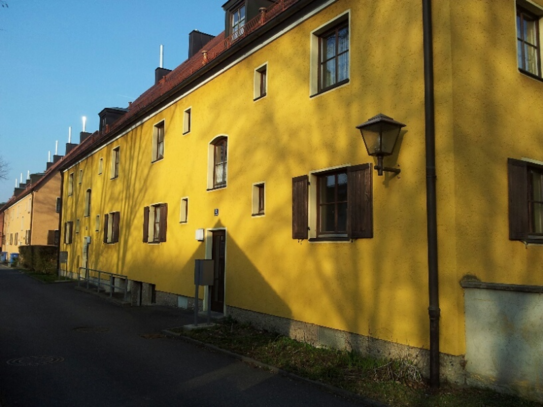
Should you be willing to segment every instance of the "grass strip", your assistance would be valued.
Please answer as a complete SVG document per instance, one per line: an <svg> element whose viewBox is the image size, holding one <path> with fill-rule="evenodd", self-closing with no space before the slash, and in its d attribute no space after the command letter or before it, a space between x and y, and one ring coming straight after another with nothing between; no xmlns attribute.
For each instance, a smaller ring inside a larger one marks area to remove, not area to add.
<svg viewBox="0 0 543 407"><path fill-rule="evenodd" d="M302 377L319 382L393 406L447 406L470 407L497 406L514 407L541 407L542 404L499 393L489 390L443 384L438 391L434 391L427 386L417 367L406 358L394 360L365 357L357 353L316 347L285 337L276 333L256 328L248 324L238 323L230 318L212 328L189 331L177 330L185 336L252 359Z"/></svg>

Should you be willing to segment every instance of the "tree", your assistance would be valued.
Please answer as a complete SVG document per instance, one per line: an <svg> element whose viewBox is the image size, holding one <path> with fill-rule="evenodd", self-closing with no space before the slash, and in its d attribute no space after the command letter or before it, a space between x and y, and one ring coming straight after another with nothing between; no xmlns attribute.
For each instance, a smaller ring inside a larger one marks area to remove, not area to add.
<svg viewBox="0 0 543 407"><path fill-rule="evenodd" d="M8 176L9 168L9 166L7 162L1 157L0 158L0 180L6 180Z"/></svg>

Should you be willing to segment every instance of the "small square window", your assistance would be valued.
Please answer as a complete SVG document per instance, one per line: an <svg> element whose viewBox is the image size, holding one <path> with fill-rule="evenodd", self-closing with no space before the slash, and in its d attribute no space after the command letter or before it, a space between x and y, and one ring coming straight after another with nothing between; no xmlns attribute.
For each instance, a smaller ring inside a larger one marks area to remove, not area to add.
<svg viewBox="0 0 543 407"><path fill-rule="evenodd" d="M188 217L189 199L187 198L183 198L181 199L180 212L180 223L188 223Z"/></svg>
<svg viewBox="0 0 543 407"><path fill-rule="evenodd" d="M191 108L189 108L184 111L183 131L183 134L186 134L190 132L191 130L191 119L192 121L191 112Z"/></svg>
<svg viewBox="0 0 543 407"><path fill-rule="evenodd" d="M91 202L91 189L86 190L85 201L84 215L85 217L89 217L90 216Z"/></svg>
<svg viewBox="0 0 543 407"><path fill-rule="evenodd" d="M153 143L152 147L153 149L152 162L160 160L164 158L164 143L165 145L164 138L165 137L164 120L154 126L153 133Z"/></svg>
<svg viewBox="0 0 543 407"><path fill-rule="evenodd" d="M260 216L265 214L265 183L259 183L254 185L253 184L252 216Z"/></svg>
<svg viewBox="0 0 543 407"><path fill-rule="evenodd" d="M111 179L115 179L119 176L120 158L120 147L117 147L112 150L111 175Z"/></svg>
<svg viewBox="0 0 543 407"><path fill-rule="evenodd" d="M69 174L68 183L68 196L72 196L73 194L74 175L74 173L71 173Z"/></svg>
<svg viewBox="0 0 543 407"><path fill-rule="evenodd" d="M254 100L256 100L266 96L267 92L267 64L255 69L254 80Z"/></svg>

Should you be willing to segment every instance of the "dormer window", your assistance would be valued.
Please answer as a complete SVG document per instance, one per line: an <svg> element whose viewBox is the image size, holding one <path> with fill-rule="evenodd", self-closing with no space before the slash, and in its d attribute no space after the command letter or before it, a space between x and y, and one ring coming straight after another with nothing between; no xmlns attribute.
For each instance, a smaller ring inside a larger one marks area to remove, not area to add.
<svg viewBox="0 0 543 407"><path fill-rule="evenodd" d="M242 36L244 32L244 28L246 20L246 11L245 4L243 4L231 12L231 27L232 39L234 40L240 36Z"/></svg>

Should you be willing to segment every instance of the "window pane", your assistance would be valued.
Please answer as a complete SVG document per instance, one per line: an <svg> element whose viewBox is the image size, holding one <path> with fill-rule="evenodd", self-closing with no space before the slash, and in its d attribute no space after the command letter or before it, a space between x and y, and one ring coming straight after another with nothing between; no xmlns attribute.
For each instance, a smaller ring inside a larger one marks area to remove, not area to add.
<svg viewBox="0 0 543 407"><path fill-rule="evenodd" d="M349 54L347 53L340 55L338 58L338 74L337 81L339 82L348 79Z"/></svg>
<svg viewBox="0 0 543 407"><path fill-rule="evenodd" d="M536 172L532 172L532 187L533 193L532 191L533 200L536 201L542 201L543 203L543 190L542 186L543 180L543 174L541 173Z"/></svg>
<svg viewBox="0 0 543 407"><path fill-rule="evenodd" d="M520 15L517 15L517 37L519 38L523 37L521 35L521 20L522 22Z"/></svg>
<svg viewBox="0 0 543 407"><path fill-rule="evenodd" d="M526 64L526 70L536 75L538 74L538 54L537 56L538 51L537 48L535 48L531 46L526 44L525 46Z"/></svg>
<svg viewBox="0 0 543 407"><path fill-rule="evenodd" d="M215 184L219 185L225 182L225 173L223 164L217 164L215 168Z"/></svg>
<svg viewBox="0 0 543 407"><path fill-rule="evenodd" d="M535 45L537 42L537 37L536 22L534 21L528 21L524 20L524 37L525 41L531 44Z"/></svg>
<svg viewBox="0 0 543 407"><path fill-rule="evenodd" d="M329 59L335 56L336 54L336 38L335 34L323 39L323 55L325 56L325 60Z"/></svg>
<svg viewBox="0 0 543 407"><path fill-rule="evenodd" d="M348 33L348 29L349 28L345 27L344 28L339 30L338 35L338 53L341 53L348 50L348 40L349 38Z"/></svg>
<svg viewBox="0 0 543 407"><path fill-rule="evenodd" d="M324 70L324 75L323 79L324 87L327 87L332 85L336 83L336 63L335 59L332 60L327 62L325 67Z"/></svg>
<svg viewBox="0 0 543 407"><path fill-rule="evenodd" d="M320 205L320 232L335 232L335 204L330 204L328 205Z"/></svg>
<svg viewBox="0 0 543 407"><path fill-rule="evenodd" d="M535 203L533 206L533 233L542 234L543 232L543 204L539 203Z"/></svg>
<svg viewBox="0 0 543 407"><path fill-rule="evenodd" d="M346 232L347 228L347 203L340 203L342 204L338 204L338 220L337 231L340 232Z"/></svg>
<svg viewBox="0 0 543 407"><path fill-rule="evenodd" d="M320 203L322 204L335 202L335 175L331 175L327 176L320 177L320 183L319 187L320 193Z"/></svg>
<svg viewBox="0 0 543 407"><path fill-rule="evenodd" d="M342 173L338 174L338 186L337 191L338 189L337 198L338 202L347 201L347 174L345 173Z"/></svg>

